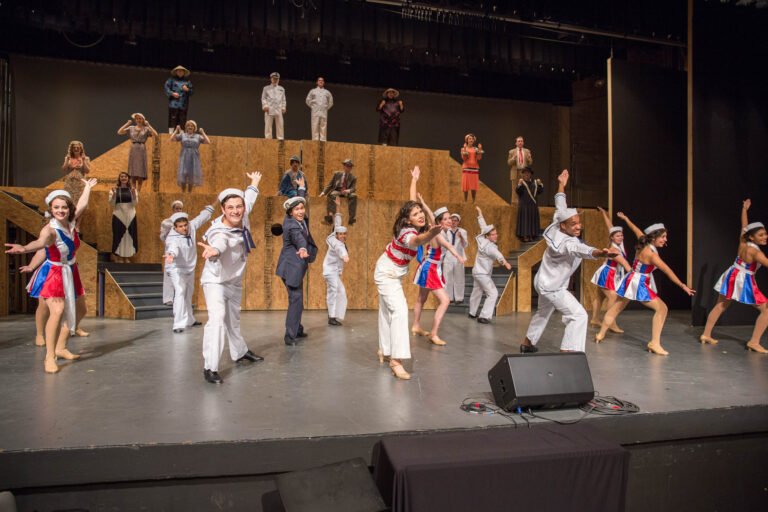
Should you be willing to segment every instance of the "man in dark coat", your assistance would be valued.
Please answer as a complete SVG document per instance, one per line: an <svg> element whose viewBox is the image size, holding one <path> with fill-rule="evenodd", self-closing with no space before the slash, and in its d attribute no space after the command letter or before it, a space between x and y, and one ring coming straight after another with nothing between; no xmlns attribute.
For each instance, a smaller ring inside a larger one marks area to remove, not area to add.
<svg viewBox="0 0 768 512"><path fill-rule="evenodd" d="M343 171L339 171L335 172L329 183L320 194L320 196L327 196L327 214L324 220L329 224L333 224L333 219L336 212L336 197L346 197L348 200L349 218L348 224L353 225L356 221L356 208L357 204L356 183L356 178L351 172L354 165L351 159L347 159L343 161Z"/></svg>

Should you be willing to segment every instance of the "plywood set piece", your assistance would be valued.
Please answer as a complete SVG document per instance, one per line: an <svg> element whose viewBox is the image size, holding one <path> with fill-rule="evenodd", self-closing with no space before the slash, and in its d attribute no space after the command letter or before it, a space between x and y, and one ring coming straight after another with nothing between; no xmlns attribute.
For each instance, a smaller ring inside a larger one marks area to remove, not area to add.
<svg viewBox="0 0 768 512"><path fill-rule="evenodd" d="M136 314L135 309L125 294L109 271L105 269L104 292L104 311L106 317L134 320Z"/></svg>
<svg viewBox="0 0 768 512"><path fill-rule="evenodd" d="M517 280L515 274L510 274L504 289L502 292L496 307L496 312L497 316L503 316L513 314L516 310L516 298Z"/></svg>
<svg viewBox="0 0 768 512"><path fill-rule="evenodd" d="M518 257L517 290L517 311L522 312L530 312L532 307L532 299L533 278L532 267L542 259L546 246L546 241L541 240Z"/></svg>

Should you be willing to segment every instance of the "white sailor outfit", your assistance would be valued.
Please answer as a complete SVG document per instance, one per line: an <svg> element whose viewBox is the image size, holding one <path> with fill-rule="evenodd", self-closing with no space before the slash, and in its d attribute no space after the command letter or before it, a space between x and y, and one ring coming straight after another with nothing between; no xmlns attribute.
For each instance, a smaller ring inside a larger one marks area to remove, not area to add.
<svg viewBox="0 0 768 512"><path fill-rule="evenodd" d="M279 141L284 139L284 129L283 112L286 108L286 97L284 88L282 86L269 84L263 88L261 100L262 104L262 109L267 108L264 113L265 129L265 139L272 139L272 126L274 121L276 132L276 137Z"/></svg>
<svg viewBox="0 0 768 512"><path fill-rule="evenodd" d="M311 110L311 126L312 140L326 141L328 112L333 106L333 95L325 88L316 87L309 92L306 99L306 104Z"/></svg>
<svg viewBox="0 0 768 512"><path fill-rule="evenodd" d="M498 296L498 292L492 278L494 262L502 264L506 261L503 255L498 248L497 244L489 240L485 236L494 229L493 225L488 225L481 214L477 217L481 233L475 237L478 246L478 250L472 270L473 282L473 288L469 304L469 311L470 315L489 320L492 318ZM477 312L483 295L487 296L481 311Z"/></svg>
<svg viewBox="0 0 768 512"><path fill-rule="evenodd" d="M341 277L344 266L344 258L349 256L346 244L336 237L336 233L341 232L346 232L346 228L341 225L341 214L337 213L334 217L334 231L326 239L328 250L323 261L323 276L327 285L327 297L328 317L343 320L345 316L347 305L347 299L345 287Z"/></svg>
<svg viewBox="0 0 768 512"><path fill-rule="evenodd" d="M465 289L465 266L460 262L449 251L444 255L443 272L446 284L445 288L448 294L450 301L463 301ZM462 257L466 257L465 249L468 245L468 235L466 230L460 227L455 230L451 229L443 231L443 235L448 241Z"/></svg>
<svg viewBox="0 0 768 512"><path fill-rule="evenodd" d="M196 233L212 216L213 208L208 205L197 217L190 219L186 213L175 213L170 218L172 223L183 218L188 220L188 235L182 235L173 229L166 235L165 253L173 256L173 262L165 264L165 273L171 281L174 292L173 310L174 314L173 329L182 329L192 326L195 322L192 306L192 297L194 290L194 275L197 259Z"/></svg>
<svg viewBox="0 0 768 512"><path fill-rule="evenodd" d="M544 230L543 237L547 245L540 267L534 279L534 286L539 296L537 309L529 325L526 336L534 345L538 342L554 310L561 312L565 330L561 344L561 350L584 352L588 325L588 315L580 303L567 289L570 278L584 259L595 259L592 253L595 249L584 243L578 238L562 232L559 228L559 223L577 214L576 210L567 208L565 193L556 193L555 198L555 221Z"/></svg>

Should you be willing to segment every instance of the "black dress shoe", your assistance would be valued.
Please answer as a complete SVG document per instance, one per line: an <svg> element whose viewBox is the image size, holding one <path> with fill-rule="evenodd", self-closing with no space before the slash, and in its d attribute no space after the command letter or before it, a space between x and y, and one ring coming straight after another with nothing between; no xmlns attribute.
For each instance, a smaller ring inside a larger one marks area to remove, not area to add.
<svg viewBox="0 0 768 512"><path fill-rule="evenodd" d="M483 324L490 324L491 322L491 320L490 319L479 317L481 318L477 318L477 322Z"/></svg>
<svg viewBox="0 0 768 512"><path fill-rule="evenodd" d="M245 354L245 355L240 358L236 361L238 363L246 361L255 362L259 362L264 360L264 358L253 353L252 351L248 350Z"/></svg>
<svg viewBox="0 0 768 512"><path fill-rule="evenodd" d="M287 345L294 346L298 344L298 340L296 338L292 338L286 335L284 338L284 343Z"/></svg>
<svg viewBox="0 0 768 512"><path fill-rule="evenodd" d="M192 325L192 327L195 327L200 326L203 324L199 321L195 321Z"/></svg>
<svg viewBox="0 0 768 512"><path fill-rule="evenodd" d="M341 326L342 324L338 319L334 318L329 318L328 323L330 325L337 326Z"/></svg>
<svg viewBox="0 0 768 512"><path fill-rule="evenodd" d="M215 384L219 384L223 383L223 379L220 376L217 371L204 370L204 377L207 382Z"/></svg>
<svg viewBox="0 0 768 512"><path fill-rule="evenodd" d="M538 352L538 348L537 347L533 345L529 345L521 344L520 347L520 352L523 353L534 353Z"/></svg>
<svg viewBox="0 0 768 512"><path fill-rule="evenodd" d="M304 338L308 337L308 334L306 332L302 331L298 333L296 337L299 338Z"/></svg>
<svg viewBox="0 0 768 512"><path fill-rule="evenodd" d="M468 313L468 317L472 319L477 319L477 316L475 315L470 314L472 313Z"/></svg>
<svg viewBox="0 0 768 512"><path fill-rule="evenodd" d="M174 331L172 332L177 333L181 333L185 330L182 328L176 328L172 330Z"/></svg>

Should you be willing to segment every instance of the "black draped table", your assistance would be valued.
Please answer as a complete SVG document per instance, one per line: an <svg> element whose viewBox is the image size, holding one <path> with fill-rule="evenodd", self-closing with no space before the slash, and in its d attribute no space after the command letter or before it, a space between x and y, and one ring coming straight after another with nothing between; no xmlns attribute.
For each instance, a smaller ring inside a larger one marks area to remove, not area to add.
<svg viewBox="0 0 768 512"><path fill-rule="evenodd" d="M376 446L374 478L385 501L396 512L468 511L478 510L491 511L606 511L624 511L629 453L619 445L605 440L594 428L578 425L537 425L530 428L501 428L385 438Z"/></svg>

